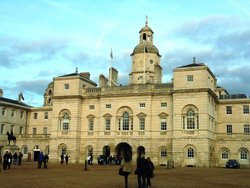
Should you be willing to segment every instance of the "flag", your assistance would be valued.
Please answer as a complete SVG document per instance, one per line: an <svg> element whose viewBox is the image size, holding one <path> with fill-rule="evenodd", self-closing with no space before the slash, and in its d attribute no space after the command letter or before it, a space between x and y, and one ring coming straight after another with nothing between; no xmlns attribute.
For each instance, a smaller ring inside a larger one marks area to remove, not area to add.
<svg viewBox="0 0 250 188"><path fill-rule="evenodd" d="M112 47L111 49L110 58L113 59Z"/></svg>

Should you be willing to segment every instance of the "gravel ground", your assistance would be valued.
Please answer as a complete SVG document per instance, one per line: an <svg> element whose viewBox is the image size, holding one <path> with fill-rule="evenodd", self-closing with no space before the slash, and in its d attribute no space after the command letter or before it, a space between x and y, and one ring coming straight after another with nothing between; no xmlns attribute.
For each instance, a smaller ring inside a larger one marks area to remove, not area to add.
<svg viewBox="0 0 250 188"><path fill-rule="evenodd" d="M77 187L86 188L124 188L124 182L123 177L118 175L119 166L109 166L95 165L89 166L87 171L84 170L84 164L70 164L66 165L56 164L49 164L48 169L37 169L37 163L31 162L25 162L20 166L11 166L10 170L1 171L0 176L0 187L3 188L53 188L79 188ZM199 168L191 167L167 169L164 167L156 167L155 172L155 177L151 180L152 184L152 188L197 188L195 187L204 188L245 188L250 187L250 169L248 168L237 169L215 168ZM137 188L136 175L132 174L129 177L129 188Z"/></svg>

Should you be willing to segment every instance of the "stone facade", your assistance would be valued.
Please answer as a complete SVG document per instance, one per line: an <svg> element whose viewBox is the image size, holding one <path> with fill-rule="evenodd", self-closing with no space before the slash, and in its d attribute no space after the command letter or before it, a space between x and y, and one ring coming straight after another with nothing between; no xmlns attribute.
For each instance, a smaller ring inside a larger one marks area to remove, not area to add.
<svg viewBox="0 0 250 188"><path fill-rule="evenodd" d="M193 62L185 66L178 67L173 70L173 79L171 83L162 83L162 71L159 51L153 43L153 31L147 24L140 30L139 43L134 49L131 55L131 68L129 85L117 86L118 78L118 70L111 68L109 79L100 74L99 87L90 79L90 73L74 73L54 78L53 82L49 83L44 95L44 106L36 108L25 106L18 106L14 104L18 101L8 101L6 106L6 98L0 97L1 123L4 127L0 136L2 153L6 148L6 132L14 128L14 133L17 137L17 145L24 154L24 158L36 159L35 152L42 150L48 153L52 162L59 162L61 153L66 153L70 155L70 162L77 163L83 163L89 155L93 155L94 163L99 155L109 156L117 154L119 144L128 144L131 148L133 161L136 161L138 148L144 148L146 156L150 156L155 164L161 165L173 161L176 166L191 166L204 167L223 166L228 159L238 159L242 165L249 165L250 133L250 115L249 111L250 99L243 95L230 95L225 89L218 86L216 77L205 64ZM26 115L24 120L15 119L14 123L11 113L13 109L17 113L24 111ZM3 110L8 110L8 113L3 114ZM23 127L21 132L19 127Z"/></svg>

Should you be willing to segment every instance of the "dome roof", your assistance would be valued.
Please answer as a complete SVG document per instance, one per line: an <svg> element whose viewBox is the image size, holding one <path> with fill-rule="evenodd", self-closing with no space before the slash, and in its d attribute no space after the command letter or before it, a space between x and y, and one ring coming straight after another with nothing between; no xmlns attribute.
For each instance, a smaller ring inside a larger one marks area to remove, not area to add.
<svg viewBox="0 0 250 188"><path fill-rule="evenodd" d="M146 26L142 27L139 33L147 31L149 31L153 33L154 33L152 29L149 27L147 26L149 25L144 25Z"/></svg>
<svg viewBox="0 0 250 188"><path fill-rule="evenodd" d="M54 84L54 82L50 82L47 87L47 90L49 88L53 88Z"/></svg>
<svg viewBox="0 0 250 188"><path fill-rule="evenodd" d="M146 53L154 53L158 55L160 58L161 56L161 54L160 56L159 51L156 46L155 46L151 43L150 42L146 42L146 50L145 48ZM144 53L144 43L141 43L137 45L134 49L131 55L137 54L140 53Z"/></svg>

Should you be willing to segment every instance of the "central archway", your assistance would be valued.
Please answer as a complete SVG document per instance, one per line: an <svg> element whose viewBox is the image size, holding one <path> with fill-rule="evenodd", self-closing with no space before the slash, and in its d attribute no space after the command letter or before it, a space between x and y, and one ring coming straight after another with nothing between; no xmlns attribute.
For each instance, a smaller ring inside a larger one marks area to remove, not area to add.
<svg viewBox="0 0 250 188"><path fill-rule="evenodd" d="M115 150L117 157L122 158L123 156L124 155L129 156L129 157L132 161L132 148L128 143L123 142L119 143L116 147Z"/></svg>

